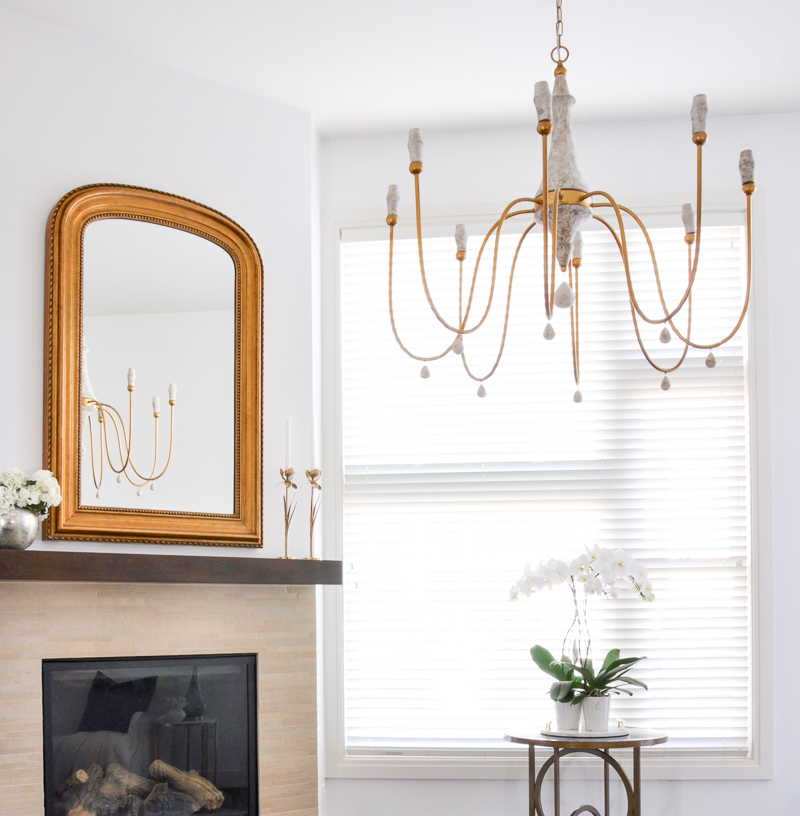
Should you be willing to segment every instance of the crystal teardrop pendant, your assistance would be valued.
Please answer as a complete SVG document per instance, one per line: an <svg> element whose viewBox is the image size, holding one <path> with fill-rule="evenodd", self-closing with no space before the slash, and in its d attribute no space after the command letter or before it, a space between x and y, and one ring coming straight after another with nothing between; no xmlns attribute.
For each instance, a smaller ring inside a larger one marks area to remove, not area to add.
<svg viewBox="0 0 800 816"><path fill-rule="evenodd" d="M426 379L430 377L430 371L427 365L423 365L423 366L420 372L420 377L424 379Z"/></svg>
<svg viewBox="0 0 800 816"><path fill-rule="evenodd" d="M101 499L101 492L98 490L96 493L96 499Z"/></svg>
<svg viewBox="0 0 800 816"><path fill-rule="evenodd" d="M464 349L464 345L461 336L458 336L454 342L452 348L453 353L457 355L461 355Z"/></svg>
<svg viewBox="0 0 800 816"><path fill-rule="evenodd" d="M551 340L555 338L556 334L551 324L548 322L543 332L543 336L545 340Z"/></svg>
<svg viewBox="0 0 800 816"><path fill-rule="evenodd" d="M140 486L137 491L137 496L141 497L142 495L142 490Z"/></svg>
<svg viewBox="0 0 800 816"><path fill-rule="evenodd" d="M150 485L150 489L151 491L155 491L156 490L156 486L155 482L152 482Z"/></svg>
<svg viewBox="0 0 800 816"><path fill-rule="evenodd" d="M575 295L571 286L565 281L563 281L556 290L554 300L556 307L564 309L569 308L575 303Z"/></svg>
<svg viewBox="0 0 800 816"><path fill-rule="evenodd" d="M661 389L665 391L666 391L670 390L671 386L671 384L667 376L664 376L664 377L661 383Z"/></svg>
<svg viewBox="0 0 800 816"><path fill-rule="evenodd" d="M716 359L713 353L709 353L705 361L706 368L714 368L716 365Z"/></svg>
<svg viewBox="0 0 800 816"><path fill-rule="evenodd" d="M122 474L119 474L116 480L117 483L121 484L122 482Z"/></svg>
<svg viewBox="0 0 800 816"><path fill-rule="evenodd" d="M580 390L576 390L573 397L573 401L576 403L581 403L583 400L582 394Z"/></svg>
<svg viewBox="0 0 800 816"><path fill-rule="evenodd" d="M477 396L480 398L484 398L486 395L486 391L484 386L481 382L481 384L479 387L477 392Z"/></svg>
<svg viewBox="0 0 800 816"><path fill-rule="evenodd" d="M659 339L662 344L668 344L671 340L671 334L668 328L664 326L660 334Z"/></svg>

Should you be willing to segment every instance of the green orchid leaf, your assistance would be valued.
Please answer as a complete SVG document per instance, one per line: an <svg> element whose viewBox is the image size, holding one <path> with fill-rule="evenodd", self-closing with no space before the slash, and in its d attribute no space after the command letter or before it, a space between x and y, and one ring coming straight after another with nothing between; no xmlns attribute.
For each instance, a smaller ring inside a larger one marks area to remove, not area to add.
<svg viewBox="0 0 800 816"><path fill-rule="evenodd" d="M632 684L647 690L648 686L643 682L631 677L627 677L623 679L625 683Z"/></svg>
<svg viewBox="0 0 800 816"><path fill-rule="evenodd" d="M601 674L609 668L611 664L619 660L620 654L620 649L611 649L608 653L604 661L603 665L601 669Z"/></svg>
<svg viewBox="0 0 800 816"><path fill-rule="evenodd" d="M560 662L556 661L551 653L546 649L540 645L536 645L529 651L534 662L540 670L560 681L565 680L564 671Z"/></svg>

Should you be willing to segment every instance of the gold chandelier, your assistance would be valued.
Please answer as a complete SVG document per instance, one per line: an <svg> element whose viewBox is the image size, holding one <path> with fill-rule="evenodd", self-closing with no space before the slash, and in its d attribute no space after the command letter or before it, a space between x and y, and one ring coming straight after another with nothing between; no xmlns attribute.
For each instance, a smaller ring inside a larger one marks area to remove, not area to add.
<svg viewBox="0 0 800 816"><path fill-rule="evenodd" d="M691 340L692 291L696 279L700 254L702 213L702 150L707 138L706 130L707 104L705 95L695 95L691 112L692 140L696 147L697 177L696 214L691 204L684 204L682 213L688 256L688 285L674 308L670 309L666 303L653 244L640 218L630 209L617 203L608 192L588 190L577 167L571 129L570 110L575 101L568 91L565 63L570 52L562 43L562 0L557 0L556 42L550 57L556 64L552 96L547 82L536 82L534 100L538 116L537 132L542 136L542 184L534 198L522 197L510 202L484 238L477 256L465 308L463 267L467 254L467 234L464 224L455 226L456 256L459 267L459 319L455 325L444 318L434 303L426 278L422 241L420 194L423 142L418 128L409 132L410 173L415 177L416 229L421 277L426 297L434 316L455 337L441 353L427 357L413 354L400 339L395 322L392 289L394 229L398 222L399 193L396 185L391 185L387 196L388 214L386 221L390 229L389 262L389 306L392 331L400 347L409 357L424 363L420 373L423 378L431 376L427 364L452 352L460 356L467 375L479 384L478 397L487 395L483 383L495 373L501 360L507 334L512 285L518 258L526 238L538 223L543 229L544 310L547 323L542 336L551 341L556 336L551 322L555 308L569 309L574 381L576 385L573 401L581 403L579 339L579 272L582 262L581 225L592 219L603 225L613 236L623 263L636 339L647 363L664 375L660 388L670 390L669 374L682 366L690 347L710 351L704 364L711 369L717 364L712 350L729 341L741 327L749 304L752 261L751 197L755 191L753 158L750 150L741 151L739 166L743 192L746 198L746 291L742 312L731 332L715 343L701 344ZM486 320L494 300L499 242L504 224L512 218L534 216L522 232L511 263L502 338L496 360L486 375L478 377L470 368L464 350L464 337L479 330ZM623 214L630 217L646 239L662 313L651 317L642 310L634 292ZM638 320L663 327L659 339L663 344L671 340L670 328L684 345L677 363L662 367L650 355L643 344ZM477 280L485 250L494 236L494 244L488 304L480 318L470 323ZM676 326L674 320L687 307L687 329L684 335ZM566 277L556 288L556 265ZM610 209L609 220L597 213Z"/></svg>
<svg viewBox="0 0 800 816"><path fill-rule="evenodd" d="M170 424L169 452L164 467L157 473L159 445L158 423L160 415L160 399L154 396L152 402L155 435L153 463L149 473L140 471L135 467L131 455L133 427L133 394L135 390L135 369L129 367L127 375L129 398L129 416L127 429L120 413L114 406L100 401L95 397L89 377L88 366L88 349L84 348L82 354L81 397L82 433L84 440L88 434L92 475L97 499L101 499L101 489L104 478L106 461L110 470L117 475L116 482L121 484L124 478L137 489L137 495L142 497L142 489L148 485L153 492L156 488L156 481L163 477L170 465L173 451L174 425L174 413L177 400L177 387L174 382L169 385ZM109 445L109 423L115 432L111 440L116 442L116 462L112 456L114 445ZM98 438L96 448L93 420L97 420ZM85 444L81 443L81 454L86 453Z"/></svg>

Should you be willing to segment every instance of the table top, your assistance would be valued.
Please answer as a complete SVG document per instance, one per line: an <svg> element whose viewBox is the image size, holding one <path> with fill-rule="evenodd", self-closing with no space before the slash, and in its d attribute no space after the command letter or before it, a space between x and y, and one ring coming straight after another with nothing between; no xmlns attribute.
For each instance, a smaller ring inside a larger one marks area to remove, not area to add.
<svg viewBox="0 0 800 816"><path fill-rule="evenodd" d="M504 739L511 742L537 746L573 749L586 749L635 748L660 744L666 742L668 738L666 734L653 730L632 728L626 737L583 738L579 735L567 737L547 736L540 733L541 729L527 729L505 734Z"/></svg>

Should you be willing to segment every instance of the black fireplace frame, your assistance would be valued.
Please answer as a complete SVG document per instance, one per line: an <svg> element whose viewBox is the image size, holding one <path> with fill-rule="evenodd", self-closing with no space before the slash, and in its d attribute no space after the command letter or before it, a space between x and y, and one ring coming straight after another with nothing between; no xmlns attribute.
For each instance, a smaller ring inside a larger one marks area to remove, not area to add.
<svg viewBox="0 0 800 816"><path fill-rule="evenodd" d="M146 671L148 666L169 660L184 661L188 664L194 661L202 661L206 666L238 664L246 667L247 701L247 722L253 726L248 728L247 740L248 756L252 758L248 771L248 808L252 816L259 814L259 783L257 674L258 670L258 655L254 653L236 653L177 655L131 656L42 659L43 762L44 774L44 816L53 816L54 791L53 766L53 728L51 714L44 702L52 698L52 675L59 671L68 671L80 665L86 666L91 662L91 668L100 671L110 671L121 668L141 668Z"/></svg>

